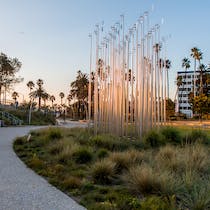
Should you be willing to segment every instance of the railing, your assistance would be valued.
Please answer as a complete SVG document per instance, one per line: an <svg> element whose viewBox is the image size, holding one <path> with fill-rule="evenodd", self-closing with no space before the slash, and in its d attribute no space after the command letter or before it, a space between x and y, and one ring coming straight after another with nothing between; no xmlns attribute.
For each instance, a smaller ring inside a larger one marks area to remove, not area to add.
<svg viewBox="0 0 210 210"><path fill-rule="evenodd" d="M0 111L0 114L3 120L4 118L10 121L12 125L20 125L24 122L15 116L9 113L4 111Z"/></svg>

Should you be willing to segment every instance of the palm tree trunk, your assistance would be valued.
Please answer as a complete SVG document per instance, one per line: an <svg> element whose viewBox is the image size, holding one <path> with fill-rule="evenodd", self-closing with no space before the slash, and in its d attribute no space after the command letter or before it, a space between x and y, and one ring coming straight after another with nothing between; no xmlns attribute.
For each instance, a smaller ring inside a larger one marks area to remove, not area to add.
<svg viewBox="0 0 210 210"><path fill-rule="evenodd" d="M194 98L196 95L196 59L194 59Z"/></svg>
<svg viewBox="0 0 210 210"><path fill-rule="evenodd" d="M1 98L2 92L2 85L0 85L0 103L1 105L1 100L2 96Z"/></svg>
<svg viewBox="0 0 210 210"><path fill-rule="evenodd" d="M41 105L41 97L39 97L38 106L40 111Z"/></svg>

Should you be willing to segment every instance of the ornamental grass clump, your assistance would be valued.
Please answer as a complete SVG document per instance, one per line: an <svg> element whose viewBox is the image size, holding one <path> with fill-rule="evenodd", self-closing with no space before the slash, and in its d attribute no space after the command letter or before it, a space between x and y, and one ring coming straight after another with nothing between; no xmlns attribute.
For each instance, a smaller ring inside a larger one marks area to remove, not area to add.
<svg viewBox="0 0 210 210"><path fill-rule="evenodd" d="M156 130L149 130L151 131L147 132L143 139L143 141L147 146L154 147L158 147L165 144L163 135L158 131Z"/></svg>
<svg viewBox="0 0 210 210"><path fill-rule="evenodd" d="M186 192L184 196L181 197L181 205L183 209L201 210L206 210L210 209L210 183L209 181L206 183L196 183Z"/></svg>
<svg viewBox="0 0 210 210"><path fill-rule="evenodd" d="M115 174L115 164L112 162L108 160L100 160L93 165L91 169L91 175L94 182L95 183L104 185L106 184L110 184L112 181Z"/></svg>
<svg viewBox="0 0 210 210"><path fill-rule="evenodd" d="M167 146L161 147L156 156L155 159L157 167L163 170L168 170L175 173L180 173L184 171L185 170L185 166L183 158L183 151L175 147L170 145L165 145Z"/></svg>
<svg viewBox="0 0 210 210"><path fill-rule="evenodd" d="M69 190L74 189L81 187L82 183L81 179L80 179L77 177L71 176L69 176L65 178L64 179L62 183L62 187L63 185L64 189L68 190L69 188Z"/></svg>
<svg viewBox="0 0 210 210"><path fill-rule="evenodd" d="M78 150L80 146L77 144L73 142L70 143L64 147L62 151L57 155L57 160L61 163L68 163L68 161L72 160L72 155L73 157L74 152Z"/></svg>
<svg viewBox="0 0 210 210"><path fill-rule="evenodd" d="M61 130L58 128L49 128L47 134L47 138L50 140L61 139L62 137Z"/></svg>
<svg viewBox="0 0 210 210"><path fill-rule="evenodd" d="M202 130L192 130L191 132L186 134L184 138L187 144L193 144L197 142L197 143L208 144L210 143L210 141L209 137L208 137L206 132Z"/></svg>
<svg viewBox="0 0 210 210"><path fill-rule="evenodd" d="M93 136L89 141L91 146L97 147L98 148L102 148L106 149L110 151L123 151L130 147L130 142L121 140L120 138L110 135L104 134L102 135Z"/></svg>
<svg viewBox="0 0 210 210"><path fill-rule="evenodd" d="M123 170L127 170L131 167L136 164L140 164L143 160L143 153L136 150L127 150L129 151L121 152L116 152L112 153L109 157L109 161L110 160L115 163L115 168L117 173L121 173Z"/></svg>
<svg viewBox="0 0 210 210"><path fill-rule="evenodd" d="M93 158L93 153L90 148L80 147L78 149L73 152L73 159L74 159L76 163L82 164L90 162Z"/></svg>
<svg viewBox="0 0 210 210"><path fill-rule="evenodd" d="M160 132L161 132L161 133L164 138L164 142L167 143L176 144L174 145L178 144L181 144L182 142L182 137L178 129L177 129L173 127L165 127L163 128L162 128Z"/></svg>
<svg viewBox="0 0 210 210"><path fill-rule="evenodd" d="M142 196L143 195L149 195L153 194L165 196L171 196L180 189L180 185L175 178L172 173L165 171L158 171L158 170L151 167L150 165L146 164L142 164L131 168L127 174L123 178L125 183L130 190Z"/></svg>
<svg viewBox="0 0 210 210"><path fill-rule="evenodd" d="M210 167L209 152L207 148L200 144L194 144L196 145L192 145L186 146L185 151L185 158L182 160L184 161L186 165L186 169L189 170L193 171L193 170L198 172L199 173L204 173L208 171L209 171Z"/></svg>

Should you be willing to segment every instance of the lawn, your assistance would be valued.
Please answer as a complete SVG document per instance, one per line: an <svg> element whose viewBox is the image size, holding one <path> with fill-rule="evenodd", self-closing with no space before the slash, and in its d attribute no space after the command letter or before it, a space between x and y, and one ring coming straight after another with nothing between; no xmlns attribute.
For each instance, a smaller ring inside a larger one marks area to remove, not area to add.
<svg viewBox="0 0 210 210"><path fill-rule="evenodd" d="M44 177L52 184L70 196L88 209L113 210L118 209L122 210L141 209L149 210L160 209L164 210L177 209L210 209L210 132L207 131L167 127L159 130L153 130L147 133L143 139L119 137L106 134L94 136L91 130L79 128L68 129L60 128L49 128L31 132L31 137L28 142L27 136L18 138L14 143L14 149L19 157L31 168Z"/></svg>

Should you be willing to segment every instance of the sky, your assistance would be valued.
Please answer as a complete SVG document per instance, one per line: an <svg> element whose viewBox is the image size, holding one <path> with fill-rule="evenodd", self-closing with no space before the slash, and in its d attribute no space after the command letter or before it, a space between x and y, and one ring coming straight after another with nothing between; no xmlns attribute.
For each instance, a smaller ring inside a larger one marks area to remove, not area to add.
<svg viewBox="0 0 210 210"><path fill-rule="evenodd" d="M158 23L161 24L161 36L167 37L167 57L172 61L172 66L169 73L170 93L170 98L174 99L176 87L175 83L177 71L181 71L181 62L184 57L190 57L190 49L196 46L203 52L203 64L210 64L210 0L204 0L199 1L191 0L111 0L0 0L0 51L6 54L10 57L17 57L22 63L22 67L18 75L24 77L24 82L15 86L14 90L18 92L20 96L19 100L26 99L29 91L27 88L26 83L31 80L35 82L40 78L44 80L44 87L48 93L55 95L58 101L60 91L68 95L70 88L70 83L75 79L77 70L88 73L89 71L89 58L90 44L88 35L93 32L95 28L95 24L103 22L106 32L116 22L120 19L120 15L124 13L125 19L125 24L127 27L132 26L145 11L149 11L150 15L151 25Z"/></svg>

